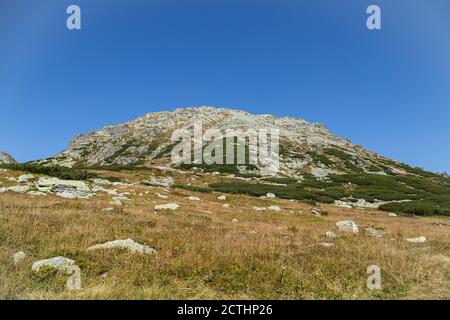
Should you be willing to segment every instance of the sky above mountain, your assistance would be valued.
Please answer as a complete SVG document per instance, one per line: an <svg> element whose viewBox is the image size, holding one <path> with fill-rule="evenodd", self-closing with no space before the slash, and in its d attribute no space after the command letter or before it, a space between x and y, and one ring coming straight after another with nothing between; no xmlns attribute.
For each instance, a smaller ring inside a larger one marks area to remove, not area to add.
<svg viewBox="0 0 450 320"><path fill-rule="evenodd" d="M9 152L21 162L51 156L64 149L74 135L130 120L146 113L196 105L206 105L246 110L252 113L266 113L303 118L308 121L323 122L331 131L380 154L434 171L450 171L450 17L450 2L446 0L348 0L344 1L322 0L185 0L122 1L118 0L0 0L0 150ZM371 31L366 28L366 10L369 4L378 4L382 11L382 30ZM82 29L70 31L66 28L66 7L74 3L81 7Z"/></svg>

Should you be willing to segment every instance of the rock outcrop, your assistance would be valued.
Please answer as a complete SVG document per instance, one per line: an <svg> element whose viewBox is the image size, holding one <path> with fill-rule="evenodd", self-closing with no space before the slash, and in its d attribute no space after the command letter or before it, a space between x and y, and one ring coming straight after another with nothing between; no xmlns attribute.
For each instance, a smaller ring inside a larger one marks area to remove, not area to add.
<svg viewBox="0 0 450 320"><path fill-rule="evenodd" d="M0 152L0 164L13 164L18 162L12 157L12 156L5 152Z"/></svg>

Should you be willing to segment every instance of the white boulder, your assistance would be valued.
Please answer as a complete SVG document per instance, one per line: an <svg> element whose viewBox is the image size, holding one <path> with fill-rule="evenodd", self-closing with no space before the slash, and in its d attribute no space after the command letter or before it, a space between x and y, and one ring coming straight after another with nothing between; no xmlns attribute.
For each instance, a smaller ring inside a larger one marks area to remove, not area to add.
<svg viewBox="0 0 450 320"><path fill-rule="evenodd" d="M116 240L107 242L103 244L93 245L95 246L88 247L87 251L102 249L122 249L130 251L132 253L148 254L152 254L156 253L156 250L148 246L143 245L136 242L131 239L128 239L124 240Z"/></svg>
<svg viewBox="0 0 450 320"><path fill-rule="evenodd" d="M60 257L56 257L38 261L32 265L32 271L39 272L42 268L47 267L53 268L60 272L67 274L69 277L66 284L67 289L72 290L76 290L81 289L81 273L80 269L73 260L64 257L58 256Z"/></svg>
<svg viewBox="0 0 450 320"><path fill-rule="evenodd" d="M26 182L31 179L34 179L34 175L30 174L24 174L20 176L17 179L17 180L20 184L22 182Z"/></svg>
<svg viewBox="0 0 450 320"><path fill-rule="evenodd" d="M336 223L336 227L337 227L339 231L346 232L358 233L359 231L358 227L354 221L350 220L343 220L345 221L340 221Z"/></svg>
<svg viewBox="0 0 450 320"><path fill-rule="evenodd" d="M336 238L337 236L334 232L330 231L327 231L324 235L325 237L330 238Z"/></svg>
<svg viewBox="0 0 450 320"><path fill-rule="evenodd" d="M426 237L422 236L418 237L412 238L408 238L405 240L411 243L423 243L427 241Z"/></svg>
<svg viewBox="0 0 450 320"><path fill-rule="evenodd" d="M16 253L12 256L12 258L14 265L18 265L26 256L26 254L22 251L20 251Z"/></svg>
<svg viewBox="0 0 450 320"><path fill-rule="evenodd" d="M179 207L179 205L175 203L168 203L170 204L157 205L155 206L155 210L177 210Z"/></svg>

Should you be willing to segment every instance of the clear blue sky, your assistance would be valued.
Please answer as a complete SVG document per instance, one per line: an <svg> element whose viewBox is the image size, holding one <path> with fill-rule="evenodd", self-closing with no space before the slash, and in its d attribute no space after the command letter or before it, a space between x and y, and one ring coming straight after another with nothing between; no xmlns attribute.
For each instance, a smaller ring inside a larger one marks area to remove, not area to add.
<svg viewBox="0 0 450 320"><path fill-rule="evenodd" d="M208 105L243 109L250 112L292 116L325 123L330 130L383 155L434 171L450 171L450 1L446 0L306 0L120 0L0 0L0 149L9 152L21 162L50 156L64 149L74 135L132 119L147 112L167 110L177 106ZM369 31L366 27L366 9L369 4L379 4L382 10L382 31ZM66 9L69 4L78 4L82 10L82 31L66 30Z"/></svg>

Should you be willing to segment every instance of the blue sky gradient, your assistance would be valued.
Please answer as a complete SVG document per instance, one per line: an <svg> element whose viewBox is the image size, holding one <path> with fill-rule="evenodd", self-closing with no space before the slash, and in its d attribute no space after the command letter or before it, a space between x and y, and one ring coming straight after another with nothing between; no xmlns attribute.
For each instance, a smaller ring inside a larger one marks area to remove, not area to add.
<svg viewBox="0 0 450 320"><path fill-rule="evenodd" d="M450 2L446 0L347 0L343 1L327 0L140 0L0 0L0 149L9 152L21 162L51 156L65 148L71 138L77 134L130 120L149 112L196 105L206 105L243 109L249 112L291 116L324 123L333 132L382 155L434 171L450 171ZM369 31L366 27L366 9L369 4L378 4L382 10L382 31ZM66 30L66 7L71 4L80 5L82 12L82 31Z"/></svg>

